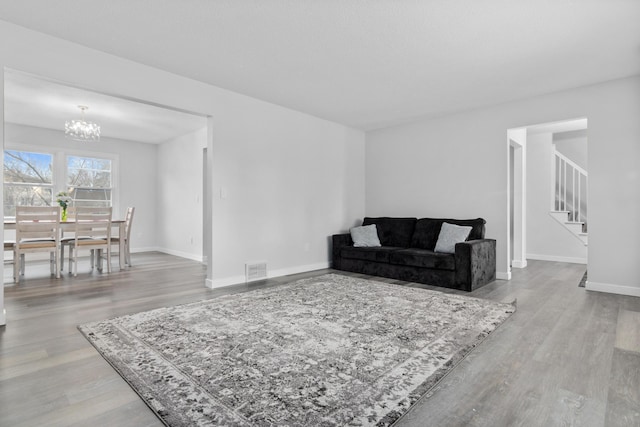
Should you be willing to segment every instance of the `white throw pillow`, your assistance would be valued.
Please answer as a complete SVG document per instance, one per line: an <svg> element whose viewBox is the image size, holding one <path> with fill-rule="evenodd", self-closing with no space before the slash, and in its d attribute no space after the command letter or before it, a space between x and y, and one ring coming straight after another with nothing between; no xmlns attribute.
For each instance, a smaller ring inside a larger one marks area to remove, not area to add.
<svg viewBox="0 0 640 427"><path fill-rule="evenodd" d="M444 222L442 225L434 251L434 252L451 253L455 253L455 244L466 241L466 240L469 235L472 228L471 226L460 226Z"/></svg>
<svg viewBox="0 0 640 427"><path fill-rule="evenodd" d="M381 245L378 237L376 225L372 223L371 225L355 227L351 228L350 231L351 237L354 243L353 247L380 247Z"/></svg>

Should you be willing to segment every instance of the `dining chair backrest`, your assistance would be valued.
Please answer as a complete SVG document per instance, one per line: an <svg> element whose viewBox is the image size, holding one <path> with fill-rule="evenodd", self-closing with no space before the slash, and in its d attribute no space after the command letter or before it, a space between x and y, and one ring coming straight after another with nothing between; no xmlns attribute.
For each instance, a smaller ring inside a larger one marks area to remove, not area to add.
<svg viewBox="0 0 640 427"><path fill-rule="evenodd" d="M131 232L131 227L135 211L135 207L128 207L125 216L125 237L127 241L129 241Z"/></svg>
<svg viewBox="0 0 640 427"><path fill-rule="evenodd" d="M51 273L55 273L56 277L59 278L58 251L60 244L60 206L54 206L36 207L30 206L16 206L16 241L13 247L14 251L14 279L16 283L20 283L20 276L24 274L25 268L25 254L37 252L49 252Z"/></svg>
<svg viewBox="0 0 640 427"><path fill-rule="evenodd" d="M76 209L78 209L74 206L69 206L67 209L67 220L75 220L76 214Z"/></svg>
<svg viewBox="0 0 640 427"><path fill-rule="evenodd" d="M112 207L76 207L75 220L75 240L84 239L98 239L110 242L111 231L112 211Z"/></svg>
<svg viewBox="0 0 640 427"><path fill-rule="evenodd" d="M60 206L54 206L36 207L32 206L16 206L16 244L18 245L25 241L34 240L49 239L59 241L60 217Z"/></svg>

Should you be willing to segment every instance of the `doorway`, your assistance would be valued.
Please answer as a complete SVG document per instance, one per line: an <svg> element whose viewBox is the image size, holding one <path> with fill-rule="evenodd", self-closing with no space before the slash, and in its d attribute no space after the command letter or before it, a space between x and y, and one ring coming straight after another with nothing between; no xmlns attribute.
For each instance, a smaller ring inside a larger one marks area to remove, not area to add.
<svg viewBox="0 0 640 427"><path fill-rule="evenodd" d="M27 145L29 151L52 150L52 156L60 158L59 163L64 166L64 157L73 151L84 153L101 152L112 156L120 166L113 183L114 190L113 207L121 216L127 206L136 206L136 219L132 232L133 249L146 250L162 250L163 246L155 237L159 232L158 212L165 212L159 199L169 198L156 193L160 183L158 179L164 172L156 162L159 158L159 147L168 142L192 144L199 146L192 151L196 159L202 152L200 146L208 147L212 133L212 121L208 116L118 95L98 92L71 84L5 68L3 76L4 87L3 150L11 146ZM89 105L88 119L101 125L102 130L101 141L88 143L68 140L64 136L64 120L75 118L78 103ZM207 252L211 247L211 232L205 232L202 220L198 229L183 233L197 252L192 258L208 262ZM210 186L204 186L199 174L183 175L185 185L180 187L193 189L200 192L184 202L197 204L211 202L212 198L204 192L210 190ZM204 239L196 248L193 236ZM191 132L196 136L189 139L182 136ZM63 178L56 185L68 185ZM180 248L175 252L189 253Z"/></svg>
<svg viewBox="0 0 640 427"><path fill-rule="evenodd" d="M580 179L578 171L583 169L578 163L582 165L586 175L587 118L582 118L507 129L508 176L507 235L509 276L512 268L525 268L529 259L587 264L586 208L587 193L586 176ZM567 156L573 158L564 160Z"/></svg>

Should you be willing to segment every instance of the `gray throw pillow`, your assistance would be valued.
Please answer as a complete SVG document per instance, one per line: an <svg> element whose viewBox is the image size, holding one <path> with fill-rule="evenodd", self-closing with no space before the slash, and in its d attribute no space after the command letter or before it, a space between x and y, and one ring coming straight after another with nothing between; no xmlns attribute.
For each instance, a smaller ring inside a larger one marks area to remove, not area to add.
<svg viewBox="0 0 640 427"><path fill-rule="evenodd" d="M444 222L442 225L434 251L434 252L451 253L455 253L455 243L465 242L470 233L472 228L471 226L460 226Z"/></svg>
<svg viewBox="0 0 640 427"><path fill-rule="evenodd" d="M381 247L377 232L377 228L375 224L371 224L371 225L355 227L351 228L350 231L351 237L354 243L354 247Z"/></svg>

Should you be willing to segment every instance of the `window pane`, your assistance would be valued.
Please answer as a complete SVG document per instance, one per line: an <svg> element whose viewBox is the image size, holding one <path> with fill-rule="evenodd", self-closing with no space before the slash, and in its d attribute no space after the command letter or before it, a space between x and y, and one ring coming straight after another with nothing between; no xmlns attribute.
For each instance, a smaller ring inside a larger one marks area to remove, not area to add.
<svg viewBox="0 0 640 427"><path fill-rule="evenodd" d="M112 164L111 160L105 159L74 156L67 156L67 169L69 194L74 200L74 206L103 207L110 207L112 198L111 181L111 170Z"/></svg>
<svg viewBox="0 0 640 427"><path fill-rule="evenodd" d="M5 150L4 155L4 183L43 183L52 184L52 162L53 156L49 154L28 152L12 150Z"/></svg>
<svg viewBox="0 0 640 427"><path fill-rule="evenodd" d="M101 189L79 188L75 188L71 190L70 195L75 201L75 206L79 206L79 201L107 201L110 203L111 199L111 189ZM100 206L110 206L110 204L107 205L97 205Z"/></svg>
<svg viewBox="0 0 640 427"><path fill-rule="evenodd" d="M69 156L67 161L68 187L72 187L111 188L111 160L105 159L92 158Z"/></svg>
<svg viewBox="0 0 640 427"><path fill-rule="evenodd" d="M108 159L90 158L86 157L68 156L68 167L75 169L86 169L107 171L111 171L111 161Z"/></svg>
<svg viewBox="0 0 640 427"><path fill-rule="evenodd" d="M4 186L4 216L15 216L15 206L50 206L52 203L52 189L47 187L37 186L14 185L6 184Z"/></svg>

